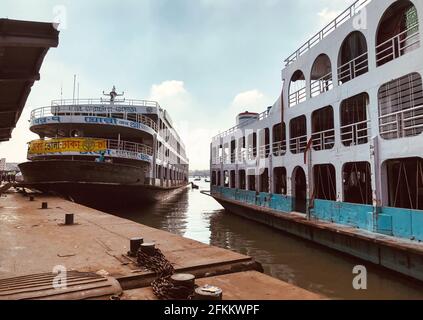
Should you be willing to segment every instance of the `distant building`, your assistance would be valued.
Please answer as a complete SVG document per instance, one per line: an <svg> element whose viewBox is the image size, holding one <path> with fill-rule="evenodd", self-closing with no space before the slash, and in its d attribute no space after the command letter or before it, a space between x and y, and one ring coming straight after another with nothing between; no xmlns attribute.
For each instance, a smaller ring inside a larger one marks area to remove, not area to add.
<svg viewBox="0 0 423 320"><path fill-rule="evenodd" d="M0 171L5 171L6 169L6 160L5 158L1 158L0 161Z"/></svg>

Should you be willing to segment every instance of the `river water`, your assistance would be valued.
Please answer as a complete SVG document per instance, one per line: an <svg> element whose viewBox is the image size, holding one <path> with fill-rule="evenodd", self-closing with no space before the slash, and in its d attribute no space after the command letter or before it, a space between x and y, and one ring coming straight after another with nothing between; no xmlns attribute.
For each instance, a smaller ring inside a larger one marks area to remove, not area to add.
<svg viewBox="0 0 423 320"><path fill-rule="evenodd" d="M227 212L212 198L200 193L201 190L209 190L209 183L199 182L200 190L187 189L172 199L138 210L129 210L125 212L110 212L121 217L188 238L241 253L253 257L263 265L266 274L311 291L336 299L423 299L423 284L417 282L381 268L323 247L286 234L263 225L236 216ZM352 284L354 275L352 271L355 265L365 265L368 272L368 290L354 291Z"/></svg>

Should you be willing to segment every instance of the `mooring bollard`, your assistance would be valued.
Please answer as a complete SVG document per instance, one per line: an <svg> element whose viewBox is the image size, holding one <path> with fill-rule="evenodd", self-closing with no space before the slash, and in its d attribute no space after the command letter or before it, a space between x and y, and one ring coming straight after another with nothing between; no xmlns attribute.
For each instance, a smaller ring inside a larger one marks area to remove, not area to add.
<svg viewBox="0 0 423 320"><path fill-rule="evenodd" d="M65 225L73 225L74 223L74 214L70 213L66 213L68 214L65 214Z"/></svg>
<svg viewBox="0 0 423 320"><path fill-rule="evenodd" d="M42 202L41 210L42 209L48 209L48 203L46 202Z"/></svg>
<svg viewBox="0 0 423 320"><path fill-rule="evenodd" d="M222 289L219 288L214 286L206 285L205 286L196 288L195 293L193 299L196 300L213 300L211 301L218 300L222 300L223 298L223 293Z"/></svg>
<svg viewBox="0 0 423 320"><path fill-rule="evenodd" d="M29 199L29 201L34 201L35 199L35 197L34 196L30 196Z"/></svg>
<svg viewBox="0 0 423 320"><path fill-rule="evenodd" d="M133 257L137 256L137 254L140 248L143 243L143 238L139 237L135 238L130 239L130 250L128 254L128 255Z"/></svg>
<svg viewBox="0 0 423 320"><path fill-rule="evenodd" d="M155 253L155 244L153 243L142 243L140 247L142 252L150 256L153 256Z"/></svg>
<svg viewBox="0 0 423 320"><path fill-rule="evenodd" d="M170 279L172 283L176 286L181 287L191 288L194 289L195 285L195 276L191 274L185 274L179 273L181 274L173 274Z"/></svg>

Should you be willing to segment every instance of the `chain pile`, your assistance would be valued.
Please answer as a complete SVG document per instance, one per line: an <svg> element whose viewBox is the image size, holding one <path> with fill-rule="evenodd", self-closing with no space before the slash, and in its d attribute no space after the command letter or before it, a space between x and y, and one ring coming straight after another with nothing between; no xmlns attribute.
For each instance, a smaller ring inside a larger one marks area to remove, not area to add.
<svg viewBox="0 0 423 320"><path fill-rule="evenodd" d="M190 300L194 293L194 288L190 286L178 286L173 283L170 278L175 272L174 268L159 249L155 248L154 254L151 255L147 254L140 249L137 254L137 261L139 265L156 273L157 277L151 284L154 293L160 300Z"/></svg>

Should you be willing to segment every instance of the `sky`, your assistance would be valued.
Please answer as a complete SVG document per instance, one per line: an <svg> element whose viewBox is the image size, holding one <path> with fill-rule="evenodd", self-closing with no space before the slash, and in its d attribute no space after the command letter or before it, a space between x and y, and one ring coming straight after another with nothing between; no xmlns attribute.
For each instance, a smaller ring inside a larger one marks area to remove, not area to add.
<svg viewBox="0 0 423 320"><path fill-rule="evenodd" d="M6 157L8 162L22 162L26 160L27 142L37 138L29 129L29 116L32 109L50 105L50 100L60 99L60 91L63 86L63 97L72 98L73 76L77 75L80 88L80 98L100 98L103 90L109 91L114 84L118 91L125 91L126 99L147 99L157 101L169 112L177 130L186 145L191 169L209 169L209 147L212 137L235 125L235 118L238 113L249 110L259 112L274 104L281 92L281 72L285 58L350 5L354 0L105 0L61 0L1 0L0 18L49 22L60 21L59 46L48 51L40 72L41 80L35 83L20 120L9 142L0 143L0 158Z"/></svg>

